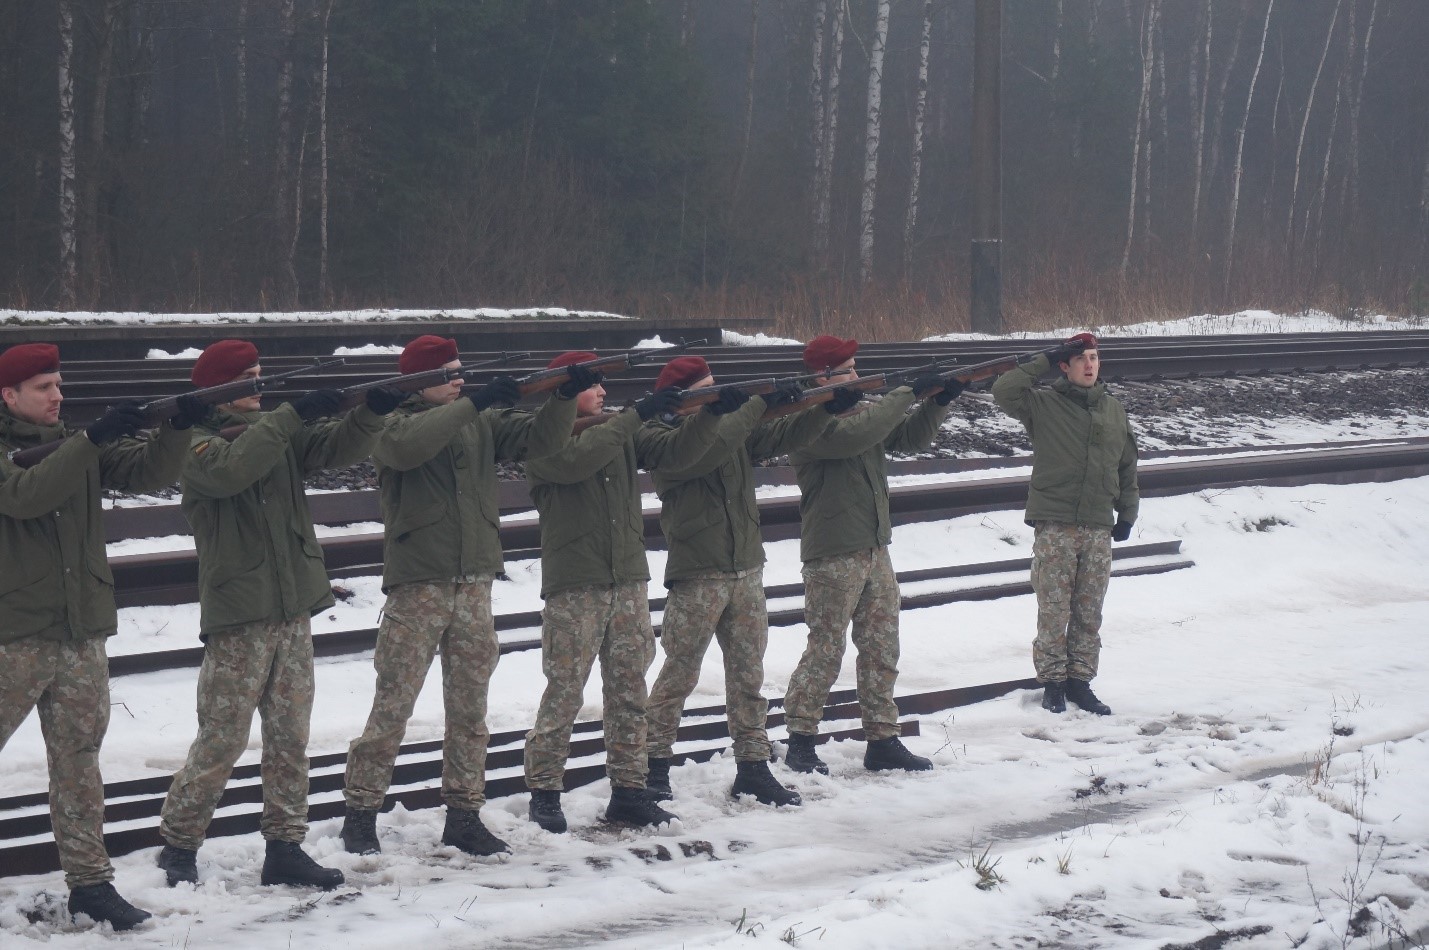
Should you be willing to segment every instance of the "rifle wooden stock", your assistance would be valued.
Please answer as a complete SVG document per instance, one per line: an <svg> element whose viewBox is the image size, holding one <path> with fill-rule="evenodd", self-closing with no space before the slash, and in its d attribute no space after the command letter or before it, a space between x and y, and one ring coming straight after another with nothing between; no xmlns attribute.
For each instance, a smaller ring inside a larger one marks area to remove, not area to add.
<svg viewBox="0 0 1429 950"><path fill-rule="evenodd" d="M871 376L859 378L851 381L832 384L807 390L801 398L795 402L767 409L761 419L768 420L790 415L829 401L834 398L835 392L840 389L847 389L864 392L876 390L894 384L896 374L880 373Z"/></svg>
<svg viewBox="0 0 1429 950"><path fill-rule="evenodd" d="M697 411L702 407L718 401L726 389L742 392L749 396L767 395L776 391L780 384L779 380L772 378L758 380L721 384L682 391L679 395L680 403L675 411L675 415L689 415Z"/></svg>
<svg viewBox="0 0 1429 950"><path fill-rule="evenodd" d="M618 416L620 412L603 412L595 415L579 417L573 423L572 436L578 435L586 430L603 424L610 421Z"/></svg>
<svg viewBox="0 0 1429 950"><path fill-rule="evenodd" d="M654 349L634 350L532 373L518 381L518 388L522 396L553 390L570 378L569 366L579 366L608 375L622 373L655 357L677 353L695 346L703 345L706 341L702 339Z"/></svg>
<svg viewBox="0 0 1429 950"><path fill-rule="evenodd" d="M955 366L939 375L947 379L954 379L965 385L977 382L1000 375L1014 368L1018 363L1018 356L1007 356L965 367ZM923 394L923 398L930 398L943 392L945 387L940 386Z"/></svg>

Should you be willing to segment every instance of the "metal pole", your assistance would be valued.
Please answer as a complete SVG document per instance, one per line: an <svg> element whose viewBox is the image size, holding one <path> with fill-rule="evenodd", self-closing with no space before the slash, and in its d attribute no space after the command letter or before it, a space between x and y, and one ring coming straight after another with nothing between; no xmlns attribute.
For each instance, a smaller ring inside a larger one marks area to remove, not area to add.
<svg viewBox="0 0 1429 950"><path fill-rule="evenodd" d="M975 36L973 76L971 181L972 191L972 240L970 264L971 303L971 325L974 332L998 334L1003 332L1001 280L1001 131L1000 93L1002 0L975 0Z"/></svg>

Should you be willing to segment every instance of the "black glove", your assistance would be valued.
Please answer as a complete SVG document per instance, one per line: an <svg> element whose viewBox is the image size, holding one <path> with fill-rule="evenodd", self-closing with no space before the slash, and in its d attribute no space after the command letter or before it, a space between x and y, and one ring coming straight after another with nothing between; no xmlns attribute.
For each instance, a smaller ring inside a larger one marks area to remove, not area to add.
<svg viewBox="0 0 1429 950"><path fill-rule="evenodd" d="M103 445L122 437L132 436L146 423L146 417L141 408L142 404L136 400L122 400L108 409L102 417L89 425L85 430L87 436L94 445Z"/></svg>
<svg viewBox="0 0 1429 950"><path fill-rule="evenodd" d="M515 378L509 375L500 375L495 377L479 389L467 396L478 411L483 410L498 404L513 406L520 401L521 395Z"/></svg>
<svg viewBox="0 0 1429 950"><path fill-rule="evenodd" d="M321 418L335 414L338 410L343 397L337 389L320 389L304 394L290 403L304 422L311 422Z"/></svg>
<svg viewBox="0 0 1429 950"><path fill-rule="evenodd" d="M384 416L396 409L407 398L407 394L395 387L389 386L371 388L366 391L365 400L367 408L378 416Z"/></svg>
<svg viewBox="0 0 1429 950"><path fill-rule="evenodd" d="M706 411L718 417L738 410L749 401L749 395L741 390L730 387L721 390L719 398L705 406Z"/></svg>
<svg viewBox="0 0 1429 950"><path fill-rule="evenodd" d="M184 394L177 397L177 404L178 412L169 418L170 427L177 430L186 430L206 419L210 410L210 406L198 397L192 394Z"/></svg>
<svg viewBox="0 0 1429 950"><path fill-rule="evenodd" d="M932 391L944 386L944 378L934 373L919 375L909 384L913 390L915 396L921 399Z"/></svg>
<svg viewBox="0 0 1429 950"><path fill-rule="evenodd" d="M565 399L571 399L602 381L603 375L599 372L577 364L567 365L569 379L558 387L557 391L560 398Z"/></svg>
<svg viewBox="0 0 1429 950"><path fill-rule="evenodd" d="M1113 542L1123 542L1128 540L1131 534L1133 522L1123 520L1119 518L1112 530L1111 534Z"/></svg>
<svg viewBox="0 0 1429 950"><path fill-rule="evenodd" d="M959 396L966 388L965 384L953 377L944 377L943 382L943 391L932 399L940 406L946 406Z"/></svg>
<svg viewBox="0 0 1429 950"><path fill-rule="evenodd" d="M797 402L803 395L803 389L795 383L780 383L772 393L766 394L762 397L766 403L766 407L771 408L787 405Z"/></svg>
<svg viewBox="0 0 1429 950"><path fill-rule="evenodd" d="M849 410L863 398L864 394L862 390L856 390L845 387L840 387L834 391L831 399L824 403L825 410L832 415L838 415Z"/></svg>
<svg viewBox="0 0 1429 950"><path fill-rule="evenodd" d="M1074 357L1082 353L1088 347L1085 340L1075 339L1044 351L1047 356L1052 367L1056 367L1063 362L1069 362Z"/></svg>
<svg viewBox="0 0 1429 950"><path fill-rule="evenodd" d="M679 389L675 387L666 387L647 395L635 403L635 410L641 421L647 421L665 414L674 412L680 404Z"/></svg>

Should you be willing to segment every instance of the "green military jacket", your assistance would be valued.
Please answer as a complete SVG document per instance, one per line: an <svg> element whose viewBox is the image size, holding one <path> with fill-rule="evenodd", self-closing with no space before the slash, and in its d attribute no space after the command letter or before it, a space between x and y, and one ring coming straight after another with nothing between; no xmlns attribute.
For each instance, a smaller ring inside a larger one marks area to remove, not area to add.
<svg viewBox="0 0 1429 950"><path fill-rule="evenodd" d="M991 388L998 406L1024 424L1033 445L1033 466L1025 518L1029 524L1044 520L1075 524L1111 527L1114 523L1113 511L1126 522L1134 522L1138 513L1137 446L1123 407L1099 382L1091 387L1075 386L1064 377L1045 388L1034 387L1035 381L1051 367L1045 353L1001 375Z"/></svg>
<svg viewBox="0 0 1429 950"><path fill-rule="evenodd" d="M383 419L360 405L342 418L305 425L291 405L286 404L273 411L236 414L217 411L195 429L182 478L182 510L193 529L199 562L200 637L248 623L290 621L333 605L334 601L304 490L303 477L319 470L354 464L369 455ZM220 429L244 423L250 427L231 442L218 435Z"/></svg>
<svg viewBox="0 0 1429 950"><path fill-rule="evenodd" d="M915 452L930 446L948 409L929 399L910 414L908 409L915 399L912 389L907 386L896 388L877 401L860 404L853 412L836 420L818 439L791 455L801 492L801 558L804 562L888 545L891 541L886 452Z"/></svg>
<svg viewBox="0 0 1429 950"><path fill-rule="evenodd" d="M76 641L115 634L117 623L112 574L107 561L101 515L101 488L145 492L171 485L178 478L189 436L164 424L156 434L97 447L81 432L60 425L44 426L21 421L0 405L0 546L5 562L0 574L0 644L35 636L58 641ZM37 465L24 470L7 460L6 453L65 438L67 443Z"/></svg>
<svg viewBox="0 0 1429 950"><path fill-rule="evenodd" d="M716 434L718 419L702 411L682 425L670 428L643 427L635 411L626 409L605 423L583 431L558 453L526 464L526 473L533 499L541 517L542 597L567 589L649 580L637 468L658 471L665 466L677 468L689 465L707 450Z"/></svg>
<svg viewBox="0 0 1429 950"><path fill-rule="evenodd" d="M676 580L757 568L765 562L752 468L753 459L775 457L798 449L818 436L830 423L829 415L816 408L762 423L761 418L767 406L763 398L754 396L741 408L720 418L712 445L694 462L681 467L667 466L651 473L662 504L660 520L669 550L664 579L667 588ZM680 416L672 421L652 420L645 426L659 433L692 422Z"/></svg>
<svg viewBox="0 0 1429 950"><path fill-rule="evenodd" d="M450 580L471 575L500 573L504 567L498 530L500 518L496 460L537 459L554 453L570 440L577 400L552 396L536 413L508 408L479 411L464 397L440 407L414 395L390 414L373 451L378 476L384 525L384 591L403 583Z"/></svg>

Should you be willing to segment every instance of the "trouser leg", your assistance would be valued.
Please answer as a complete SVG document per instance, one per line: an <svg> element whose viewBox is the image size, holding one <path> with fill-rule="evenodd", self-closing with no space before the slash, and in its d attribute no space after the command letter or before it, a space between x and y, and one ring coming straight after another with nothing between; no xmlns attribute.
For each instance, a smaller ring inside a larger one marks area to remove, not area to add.
<svg viewBox="0 0 1429 950"><path fill-rule="evenodd" d="M655 654L655 642L649 614L647 585L643 582L619 585L614 590L611 616L600 649L607 776L614 787L644 787L647 773L647 700L646 675Z"/></svg>
<svg viewBox="0 0 1429 950"><path fill-rule="evenodd" d="M197 689L198 734L191 746L184 766L175 774L161 811L160 833L169 844L194 851L202 845L210 821L234 765L246 747L252 720L260 697L269 680L275 648L272 624L258 622L208 637Z"/></svg>
<svg viewBox="0 0 1429 950"><path fill-rule="evenodd" d="M856 650L857 687L863 726L867 739L873 741L899 735L898 711L894 698L900 652L899 619L901 600L897 579L886 546L870 551L867 581L853 613L851 638Z"/></svg>
<svg viewBox="0 0 1429 950"><path fill-rule="evenodd" d="M373 704L363 733L350 744L346 770L344 794L347 804L357 809L377 810L384 804L395 762L408 723L442 637L451 622L452 584L410 583L392 588L385 605L374 654L376 682Z"/></svg>
<svg viewBox="0 0 1429 950"><path fill-rule="evenodd" d="M730 600L716 622L716 632L722 652L725 672L727 715L736 761L767 761L771 753L767 733L768 703L762 692L764 656L767 648L768 624L761 570L756 570L732 582Z"/></svg>
<svg viewBox="0 0 1429 950"><path fill-rule="evenodd" d="M806 562L803 569L805 589L805 616L809 631L805 649L791 676L785 699L786 724L791 733L810 735L817 734L828 694L839 673L846 645L846 632L865 583L863 566L856 555L840 555Z"/></svg>
<svg viewBox="0 0 1429 950"><path fill-rule="evenodd" d="M1067 631L1071 616L1071 591L1076 568L1075 526L1053 522L1039 522L1035 529L1031 575L1031 583L1037 598L1037 628L1033 648L1034 669L1039 682L1053 682L1065 680L1068 675L1067 646Z"/></svg>
<svg viewBox="0 0 1429 950"><path fill-rule="evenodd" d="M452 625L443 638L441 650L446 727L443 748L444 752L442 798L449 807L464 810L479 810L485 802L484 788L486 755L490 736L486 721L489 682L499 657L499 643L494 626L491 601L491 576L476 581L457 584Z"/></svg>
<svg viewBox="0 0 1429 950"><path fill-rule="evenodd" d="M647 710L647 752L651 758L667 758L671 756L684 703L697 684L704 656L714 635L716 622L729 600L729 581L723 578L698 578L675 582L670 588L664 612L660 641L665 658L649 695Z"/></svg>
<svg viewBox="0 0 1429 950"><path fill-rule="evenodd" d="M1109 584L1112 561L1112 547L1109 529L1083 526L1079 531L1078 560L1070 597L1070 619L1067 631L1068 677L1090 682L1097 675L1101 642L1099 633L1102 622L1102 608Z"/></svg>
<svg viewBox="0 0 1429 950"><path fill-rule="evenodd" d="M300 843L306 838L309 783L309 761L307 753L315 688L312 642L309 617L302 617L293 621L274 625L273 634L276 642L270 678L259 699L262 737L262 770L264 807L260 820L260 830L264 839Z"/></svg>
<svg viewBox="0 0 1429 950"><path fill-rule="evenodd" d="M584 690L609 621L613 591L607 588L586 587L554 593L546 598L542 611L542 665L546 681L534 725L527 737L524 755L525 780L529 789L562 791L565 766L568 757L573 724L584 702Z"/></svg>

